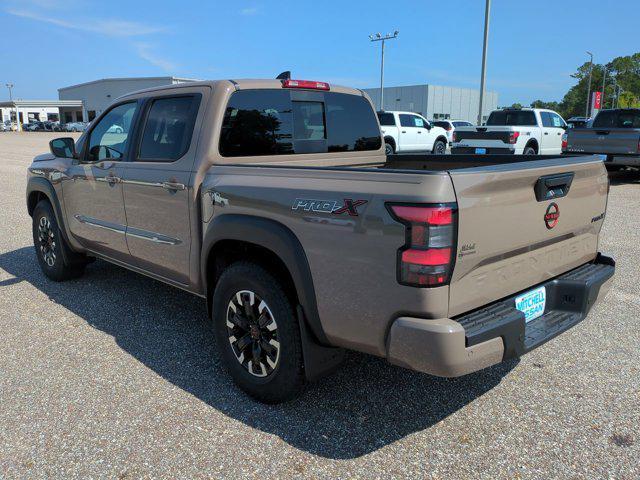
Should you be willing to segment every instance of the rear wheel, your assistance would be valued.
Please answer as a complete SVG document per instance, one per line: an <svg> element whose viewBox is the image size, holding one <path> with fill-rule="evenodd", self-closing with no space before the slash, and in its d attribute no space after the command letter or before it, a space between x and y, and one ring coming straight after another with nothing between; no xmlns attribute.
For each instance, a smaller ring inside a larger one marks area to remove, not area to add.
<svg viewBox="0 0 640 480"><path fill-rule="evenodd" d="M32 224L33 239L37 258L43 273L53 281L63 281L82 275L86 264L86 256L72 251L63 238L51 205L47 200L41 200L36 206L33 213Z"/></svg>
<svg viewBox="0 0 640 480"><path fill-rule="evenodd" d="M535 148L533 146L529 145L527 145L524 150L523 153L525 155L534 155L537 153Z"/></svg>
<svg viewBox="0 0 640 480"><path fill-rule="evenodd" d="M299 326L292 305L278 280L261 267L250 262L238 262L228 267L222 274L216 286L213 298L213 311L214 329L224 366L238 386L249 395L264 403L278 403L290 400L300 395L304 389L306 381L304 370Z"/></svg>
<svg viewBox="0 0 640 480"><path fill-rule="evenodd" d="M446 154L446 144L444 141L440 140L436 140L435 144L434 142L433 151L432 149L433 154L442 155Z"/></svg>

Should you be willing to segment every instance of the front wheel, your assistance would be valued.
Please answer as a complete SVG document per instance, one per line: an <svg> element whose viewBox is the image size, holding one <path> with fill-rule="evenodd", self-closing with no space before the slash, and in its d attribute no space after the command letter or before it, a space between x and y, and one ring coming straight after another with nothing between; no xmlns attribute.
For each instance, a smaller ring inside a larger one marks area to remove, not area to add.
<svg viewBox="0 0 640 480"><path fill-rule="evenodd" d="M385 154L388 155L392 155L395 153L394 150L393 146L389 143L386 143L385 141Z"/></svg>
<svg viewBox="0 0 640 480"><path fill-rule="evenodd" d="M71 250L63 238L51 205L48 201L42 200L36 206L33 212L32 225L33 239L38 261L43 272L50 279L56 281L63 281L80 276L84 271L86 260L85 256Z"/></svg>
<svg viewBox="0 0 640 480"><path fill-rule="evenodd" d="M437 140L434 144L433 149L433 153L438 155L442 155L446 154L446 144L445 142L441 140Z"/></svg>
<svg viewBox="0 0 640 480"><path fill-rule="evenodd" d="M237 385L249 395L264 403L280 403L296 398L303 392L306 382L304 371L299 325L292 305L278 280L260 266L247 262L239 262L231 265L221 275L214 292L213 301L213 326L224 366Z"/></svg>

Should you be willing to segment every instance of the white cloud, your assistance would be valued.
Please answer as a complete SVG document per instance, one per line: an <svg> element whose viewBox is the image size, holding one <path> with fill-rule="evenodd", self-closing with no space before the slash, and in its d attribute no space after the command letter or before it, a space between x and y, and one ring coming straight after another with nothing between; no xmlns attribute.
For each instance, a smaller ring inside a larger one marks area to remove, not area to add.
<svg viewBox="0 0 640 480"><path fill-rule="evenodd" d="M124 20L114 19L98 20L100 19L84 19L76 21L71 21L49 16L43 16L28 10L23 10L9 9L7 13L19 17L50 24L69 29L79 30L94 33L115 37L124 37L141 36L165 31L167 28L143 24Z"/></svg>
<svg viewBox="0 0 640 480"><path fill-rule="evenodd" d="M167 72L174 72L177 66L172 62L166 59L160 57L156 55L151 51L153 47L149 44L145 43L135 43L134 46L139 57L140 57L153 65L158 67Z"/></svg>
<svg viewBox="0 0 640 480"><path fill-rule="evenodd" d="M241 15L248 16L256 15L259 11L257 7L250 7L246 8L243 8L240 12Z"/></svg>

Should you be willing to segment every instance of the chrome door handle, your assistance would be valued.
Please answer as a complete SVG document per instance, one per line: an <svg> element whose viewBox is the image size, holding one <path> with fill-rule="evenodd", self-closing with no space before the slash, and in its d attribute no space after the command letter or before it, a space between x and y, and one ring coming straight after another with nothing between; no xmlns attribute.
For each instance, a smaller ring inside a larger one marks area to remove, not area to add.
<svg viewBox="0 0 640 480"><path fill-rule="evenodd" d="M181 190L185 190L185 185L181 183L167 182L162 182L162 187L168 190L176 191Z"/></svg>

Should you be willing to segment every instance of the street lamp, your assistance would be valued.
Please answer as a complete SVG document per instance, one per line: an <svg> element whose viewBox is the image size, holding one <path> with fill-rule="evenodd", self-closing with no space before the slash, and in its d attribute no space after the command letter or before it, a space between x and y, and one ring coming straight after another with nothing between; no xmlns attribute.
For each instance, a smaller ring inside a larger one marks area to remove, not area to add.
<svg viewBox="0 0 640 480"><path fill-rule="evenodd" d="M9 90L9 94L10 102L12 102L12 89L15 85L12 83L6 83L5 85L8 89ZM20 131L20 124L18 118L18 110L17 106L15 106L16 120L17 130Z"/></svg>
<svg viewBox="0 0 640 480"><path fill-rule="evenodd" d="M382 111L384 108L384 93L383 89L384 77L384 63L385 41L388 40L394 39L398 37L399 31L395 30L393 34L387 34L384 36L380 33L369 35L370 42L382 42L381 47L381 62L380 85L380 104L379 109Z"/></svg>
<svg viewBox="0 0 640 480"><path fill-rule="evenodd" d="M593 55L592 53L587 51L586 53L590 56L590 67L589 71L588 88L586 104L586 110L585 117L588 118L590 117L589 113L590 101L590 95L591 81L593 66Z"/></svg>
<svg viewBox="0 0 640 480"><path fill-rule="evenodd" d="M479 100L478 125L482 125L484 92L485 88L486 68L487 50L488 44L489 24L490 12L491 0L486 0L485 12L484 33L483 50L482 61L481 74L480 95Z"/></svg>

